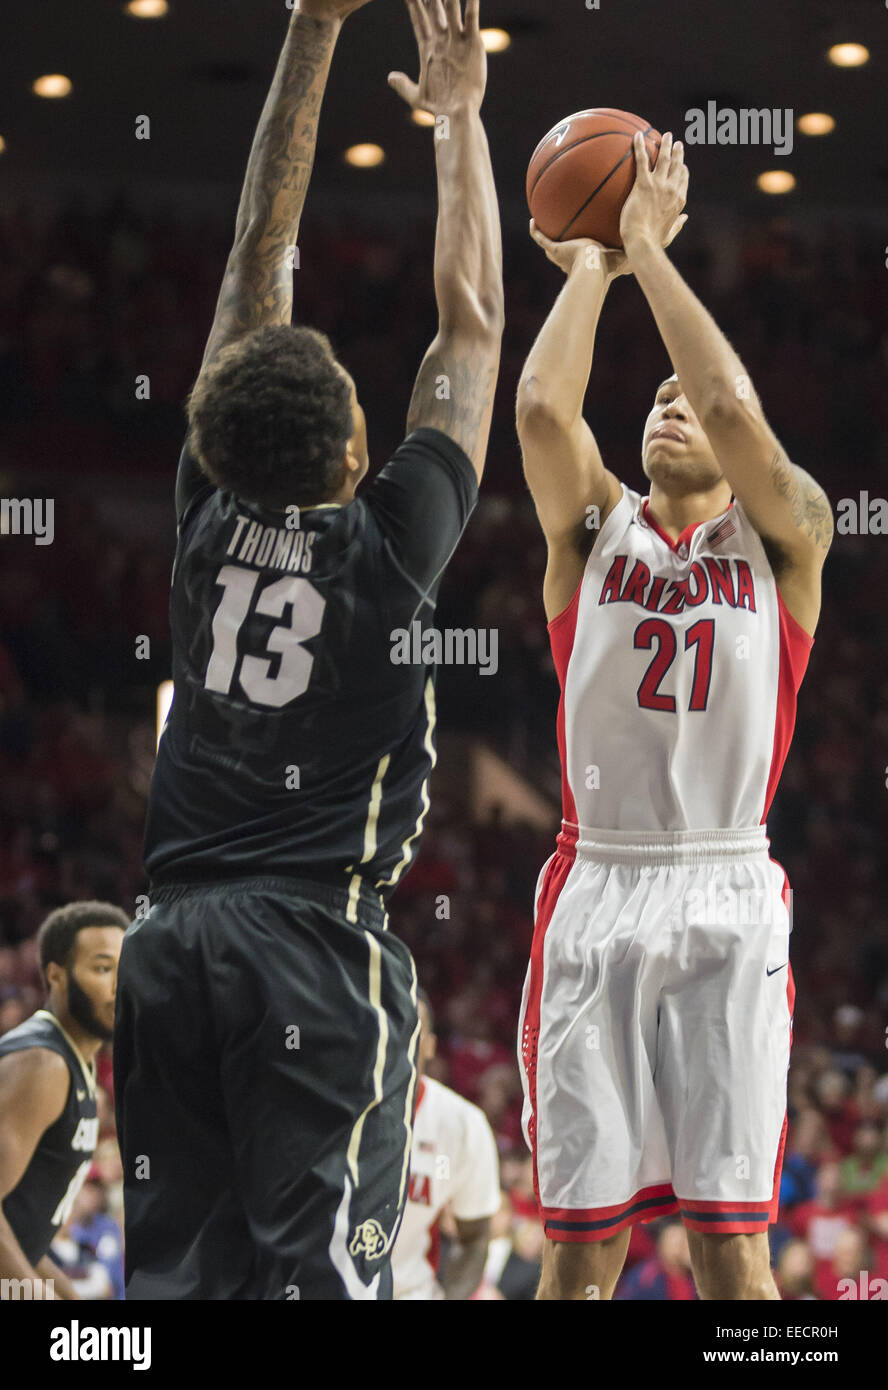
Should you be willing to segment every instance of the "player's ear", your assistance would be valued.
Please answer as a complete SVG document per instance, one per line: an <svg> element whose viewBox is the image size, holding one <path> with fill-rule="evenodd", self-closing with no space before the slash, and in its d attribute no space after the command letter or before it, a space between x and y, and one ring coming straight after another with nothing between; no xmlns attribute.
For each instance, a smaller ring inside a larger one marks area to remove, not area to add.
<svg viewBox="0 0 888 1390"><path fill-rule="evenodd" d="M59 989L66 977L65 968L56 962L49 962L46 967L45 974L46 983L49 990L55 989Z"/></svg>

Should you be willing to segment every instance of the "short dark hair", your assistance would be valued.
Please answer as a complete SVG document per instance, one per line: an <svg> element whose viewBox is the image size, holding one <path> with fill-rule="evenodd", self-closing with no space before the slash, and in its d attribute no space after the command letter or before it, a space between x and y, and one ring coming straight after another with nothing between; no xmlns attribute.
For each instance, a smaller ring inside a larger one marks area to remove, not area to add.
<svg viewBox="0 0 888 1390"><path fill-rule="evenodd" d="M37 936L40 966L45 980L47 965L54 962L67 968L78 932L86 928L98 926L116 926L126 931L130 924L130 919L122 909L110 903L93 900L73 903L61 906L52 911L40 926Z"/></svg>
<svg viewBox="0 0 888 1390"><path fill-rule="evenodd" d="M354 429L349 385L326 335L306 327L283 325L254 330L222 350L196 383L187 401L191 446L201 467L214 484L246 501L277 510L328 500L340 488L344 474L344 454Z"/></svg>

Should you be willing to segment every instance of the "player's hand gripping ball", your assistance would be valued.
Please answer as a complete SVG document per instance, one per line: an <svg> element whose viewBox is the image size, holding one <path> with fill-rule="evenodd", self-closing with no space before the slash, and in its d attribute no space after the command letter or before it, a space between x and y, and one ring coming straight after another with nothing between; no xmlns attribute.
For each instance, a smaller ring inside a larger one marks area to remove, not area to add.
<svg viewBox="0 0 888 1390"><path fill-rule="evenodd" d="M540 231L553 242L589 238L608 248L621 248L620 214L635 180L636 172L632 141L636 132L642 132L651 167L655 166L662 136L645 120L629 112L608 108L594 108L571 115L552 129L539 144L531 159L527 179L527 197L531 213Z"/></svg>

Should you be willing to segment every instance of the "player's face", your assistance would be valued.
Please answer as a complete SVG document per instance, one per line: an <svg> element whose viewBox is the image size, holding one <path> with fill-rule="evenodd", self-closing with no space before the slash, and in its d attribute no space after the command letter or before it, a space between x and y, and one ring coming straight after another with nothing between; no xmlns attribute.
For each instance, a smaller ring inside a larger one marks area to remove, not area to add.
<svg viewBox="0 0 888 1390"><path fill-rule="evenodd" d="M681 389L678 378L674 376L660 386L645 426L642 457L645 475L667 491L707 490L715 486L723 476L708 438Z"/></svg>
<svg viewBox="0 0 888 1390"><path fill-rule="evenodd" d="M118 963L124 935L122 928L108 926L84 927L76 936L72 959L66 972L67 994L67 1009L73 1019L89 1034L104 1041L110 1040L113 1034L114 1012Z"/></svg>

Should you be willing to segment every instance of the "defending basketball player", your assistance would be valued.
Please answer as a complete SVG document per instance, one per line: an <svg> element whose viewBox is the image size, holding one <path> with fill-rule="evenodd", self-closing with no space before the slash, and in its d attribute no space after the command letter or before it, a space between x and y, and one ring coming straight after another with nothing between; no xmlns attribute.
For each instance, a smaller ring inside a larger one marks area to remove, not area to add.
<svg viewBox="0 0 888 1390"><path fill-rule="evenodd" d="M427 811L436 715L434 669L392 662L392 630L434 613L440 579L477 499L487 449L502 334L502 260L498 206L481 110L487 73L477 0L407 0L420 52L420 82L392 73L390 84L407 103L435 115L439 199L435 275L440 327L420 369L408 411L407 437L371 484L356 494L369 466L365 420L353 380L324 336L292 323L294 257L328 73L343 22L367 0L304 0L293 16L250 155L232 250L200 374L189 399L189 431L176 482L178 537L171 598L175 698L159 746L145 826L151 909L130 926L122 952L115 1052L116 1111L124 1173L127 1299L375 1300L391 1298L390 1256L406 1198L419 1026L412 956L387 928L386 900L413 860Z"/></svg>
<svg viewBox="0 0 888 1390"><path fill-rule="evenodd" d="M688 1229L695 1279L703 1299L777 1299L769 1265L767 1229L776 1212L783 1144L793 999L785 873L769 858L765 819L789 748L796 704L820 609L821 571L832 537L831 509L820 486L788 459L769 426L743 363L666 255L665 246L680 226L689 183L681 146L666 135L653 172L640 134L633 138L638 177L620 216L623 251L586 255L594 243L538 240L568 280L527 361L519 391L518 420L526 474L549 547L544 599L561 694L558 733L563 772L564 826L538 886L534 940L522 1007L519 1044L525 1093L525 1124L547 1238L540 1299L610 1298L623 1266L631 1224L679 1210ZM600 312L611 280L633 272L650 305L675 373L659 387L642 436L642 462L651 489L644 499L608 471L582 413Z"/></svg>

